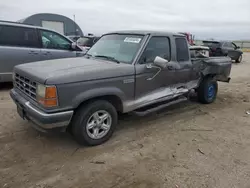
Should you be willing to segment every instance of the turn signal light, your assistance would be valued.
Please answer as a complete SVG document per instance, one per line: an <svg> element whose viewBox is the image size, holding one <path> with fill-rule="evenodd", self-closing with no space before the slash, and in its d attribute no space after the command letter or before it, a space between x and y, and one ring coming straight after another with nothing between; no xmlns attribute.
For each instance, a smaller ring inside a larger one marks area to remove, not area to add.
<svg viewBox="0 0 250 188"><path fill-rule="evenodd" d="M56 87L54 86L52 87L46 87L45 96L46 99L57 98L57 94Z"/></svg>
<svg viewBox="0 0 250 188"><path fill-rule="evenodd" d="M39 103L46 107L53 107L57 106L57 99L39 99Z"/></svg>
<svg viewBox="0 0 250 188"><path fill-rule="evenodd" d="M38 85L37 88L37 101L41 104L46 107L53 107L58 106L57 97L57 91L56 86L50 86Z"/></svg>

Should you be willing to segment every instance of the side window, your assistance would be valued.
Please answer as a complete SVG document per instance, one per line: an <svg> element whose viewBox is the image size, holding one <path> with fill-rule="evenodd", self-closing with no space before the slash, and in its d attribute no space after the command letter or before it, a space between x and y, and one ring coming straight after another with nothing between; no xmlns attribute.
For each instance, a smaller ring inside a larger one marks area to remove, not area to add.
<svg viewBox="0 0 250 188"><path fill-rule="evenodd" d="M233 44L230 42L228 42L228 47L233 48L234 48Z"/></svg>
<svg viewBox="0 0 250 188"><path fill-rule="evenodd" d="M233 47L232 43L228 42L225 42L223 46L223 47L232 48L233 48Z"/></svg>
<svg viewBox="0 0 250 188"><path fill-rule="evenodd" d="M170 43L169 38L165 37L160 37L156 36L158 37L152 37L149 41L142 55L140 60L139 61L140 64L144 64L149 62L153 62L156 56L158 56L170 61L171 57L170 48Z"/></svg>
<svg viewBox="0 0 250 188"><path fill-rule="evenodd" d="M67 40L67 39L60 35L56 33L50 31L46 31L42 30L40 31L41 33L42 46L43 48L52 49L65 50L69 50L71 46L71 42Z"/></svg>
<svg viewBox="0 0 250 188"><path fill-rule="evenodd" d="M182 62L190 60L189 59L189 50L187 42L185 38L176 38L175 40L176 44L177 60L178 62Z"/></svg>
<svg viewBox="0 0 250 188"><path fill-rule="evenodd" d="M38 38L36 32L36 30L32 28L21 27L7 26L1 26L0 31L1 32L0 39L0 43L1 45L10 46L30 47L38 47L39 43L38 42Z"/></svg>

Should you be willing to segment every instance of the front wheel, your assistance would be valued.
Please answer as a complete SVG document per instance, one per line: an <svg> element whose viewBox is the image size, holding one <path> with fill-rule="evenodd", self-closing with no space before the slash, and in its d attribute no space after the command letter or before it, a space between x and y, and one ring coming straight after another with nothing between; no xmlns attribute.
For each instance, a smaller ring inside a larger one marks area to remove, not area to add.
<svg viewBox="0 0 250 188"><path fill-rule="evenodd" d="M117 122L117 112L113 105L106 101L105 101L99 100L101 101L96 101L83 106L78 109L75 114L72 121L72 132L76 140L79 144L84 145L94 146L99 145L107 141L112 135L115 129Z"/></svg>
<svg viewBox="0 0 250 188"><path fill-rule="evenodd" d="M217 81L210 77L206 77L201 83L197 91L199 103L200 102L204 104L209 104L215 101L216 97L217 97L218 85Z"/></svg>

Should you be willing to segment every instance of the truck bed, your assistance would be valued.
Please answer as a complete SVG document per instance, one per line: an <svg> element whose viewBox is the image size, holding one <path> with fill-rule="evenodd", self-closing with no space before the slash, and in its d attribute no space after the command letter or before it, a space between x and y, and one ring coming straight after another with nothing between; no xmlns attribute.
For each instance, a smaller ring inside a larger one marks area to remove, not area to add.
<svg viewBox="0 0 250 188"><path fill-rule="evenodd" d="M205 76L209 74L212 75L216 75L216 79L219 81L225 82L229 82L230 81L230 77L229 76L231 71L232 63L231 58L227 57L206 57L202 58L193 58L192 61L194 69L195 70L203 74L203 76Z"/></svg>

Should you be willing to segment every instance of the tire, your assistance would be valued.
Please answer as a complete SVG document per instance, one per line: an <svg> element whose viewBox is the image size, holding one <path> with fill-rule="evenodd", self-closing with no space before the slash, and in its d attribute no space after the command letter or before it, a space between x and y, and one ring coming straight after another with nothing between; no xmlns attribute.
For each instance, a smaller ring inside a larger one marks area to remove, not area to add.
<svg viewBox="0 0 250 188"><path fill-rule="evenodd" d="M215 80L211 77L206 77L208 78L204 78L204 79L201 83L197 91L198 99L198 101L204 104L209 104L215 101L217 96L218 86L218 84L216 80Z"/></svg>
<svg viewBox="0 0 250 188"><path fill-rule="evenodd" d="M242 59L242 53L238 58L237 60L236 58L236 63L241 63Z"/></svg>
<svg viewBox="0 0 250 188"><path fill-rule="evenodd" d="M77 142L81 145L94 146L99 145L109 140L113 133L117 124L118 118L117 112L114 106L110 103L106 101L100 100L81 106L78 110L77 110L72 120L72 122L71 126L73 135ZM108 117L105 119L100 117L104 117L104 113ZM99 119L104 119L102 120Z"/></svg>

